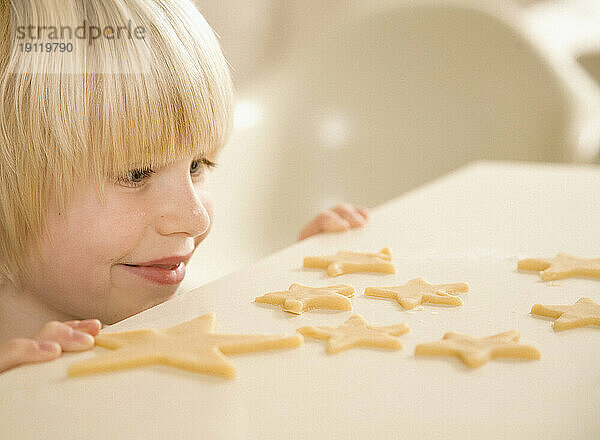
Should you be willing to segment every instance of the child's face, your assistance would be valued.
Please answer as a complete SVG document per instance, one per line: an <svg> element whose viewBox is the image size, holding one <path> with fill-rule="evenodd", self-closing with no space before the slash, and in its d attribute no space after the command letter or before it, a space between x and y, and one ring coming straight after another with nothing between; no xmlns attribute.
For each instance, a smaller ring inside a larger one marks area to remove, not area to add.
<svg viewBox="0 0 600 440"><path fill-rule="evenodd" d="M189 158L156 170L148 177L142 178L140 173L129 174L134 178L116 183L109 180L106 187L106 203L101 205L95 188L91 185L80 190L65 213L51 207L48 218L49 236L43 239L41 254L31 261L33 279L26 280L24 290L51 306L77 318L97 318L107 324L112 323L162 302L174 294L185 272L185 264L180 264L178 269L129 267L124 264L141 265L168 257L182 256L188 259L195 248L207 235L211 226L213 214L213 201L208 192L207 167L202 161Z"/></svg>

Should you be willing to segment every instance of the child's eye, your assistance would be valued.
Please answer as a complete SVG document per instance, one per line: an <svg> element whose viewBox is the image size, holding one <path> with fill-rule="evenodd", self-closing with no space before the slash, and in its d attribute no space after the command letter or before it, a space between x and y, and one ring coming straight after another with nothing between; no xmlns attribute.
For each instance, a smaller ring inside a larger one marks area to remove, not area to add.
<svg viewBox="0 0 600 440"><path fill-rule="evenodd" d="M131 170L124 176L118 178L117 181L120 184L127 186L133 187L137 187L141 186L144 182L144 180L151 176L155 172L149 168L144 169L137 169Z"/></svg>
<svg viewBox="0 0 600 440"><path fill-rule="evenodd" d="M217 164L205 158L204 158L193 160L190 166L190 172L192 175L196 175L201 173L203 169L208 168L213 168L217 166Z"/></svg>
<svg viewBox="0 0 600 440"><path fill-rule="evenodd" d="M156 172L148 167L143 169L136 169L130 170L126 175L116 179L118 184L131 187L140 187L145 183L143 182ZM190 166L190 173L194 176L200 175L205 168L213 168L217 166L217 164L205 158L193 160Z"/></svg>

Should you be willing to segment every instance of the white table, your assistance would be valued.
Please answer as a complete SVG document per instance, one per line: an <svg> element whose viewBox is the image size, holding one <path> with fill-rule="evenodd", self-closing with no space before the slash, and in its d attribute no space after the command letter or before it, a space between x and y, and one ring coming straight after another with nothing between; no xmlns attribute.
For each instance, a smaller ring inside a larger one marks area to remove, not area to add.
<svg viewBox="0 0 600 440"><path fill-rule="evenodd" d="M0 438L36 439L166 439L385 439L389 438L448 439L470 438L585 439L600 438L600 328L581 328L555 334L551 321L528 314L532 303L569 304L585 295L600 303L600 280L569 279L553 284L542 282L537 274L516 272L517 259L566 252L595 258L600 255L600 167L478 162L377 208L368 227L344 234L322 235L294 245L254 265L112 326L109 331L171 326L210 311L217 314L217 333L292 333L302 325L340 325L352 312L308 312L300 316L288 315L279 308L254 304L252 299L266 292L285 289L294 281L316 286L345 282L356 286L354 309L376 326L407 322L413 331L400 338L405 347L400 352L363 348L332 355L325 354L325 342L308 339L297 349L231 356L238 369L238 378L229 380L158 366L70 379L65 372L71 363L97 354L92 352L66 355L51 363L25 366L0 375ZM454 358L414 358L415 344L439 339L448 330L484 336L512 329L521 330L521 342L537 346L543 355L539 361L495 360L473 371ZM468 281L472 290L463 296L464 306L453 308L426 306L421 311L405 312L395 302L363 297L365 286L402 284L419 275L434 283ZM397 274L353 274L330 279L321 271L300 269L304 255L333 253L340 249L375 251L386 245L393 250Z"/></svg>

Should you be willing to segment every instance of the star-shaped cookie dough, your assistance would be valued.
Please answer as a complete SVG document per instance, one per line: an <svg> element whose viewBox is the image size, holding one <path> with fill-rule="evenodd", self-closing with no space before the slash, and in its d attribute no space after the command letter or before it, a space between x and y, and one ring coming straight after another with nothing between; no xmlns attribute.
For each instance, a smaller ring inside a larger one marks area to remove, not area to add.
<svg viewBox="0 0 600 440"><path fill-rule="evenodd" d="M310 326L298 328L298 331L305 336L329 341L327 352L331 354L337 353L348 349L365 346L384 348L395 350L401 349L402 345L398 339L392 336L397 336L408 333L410 329L408 325L404 323L390 326L376 327L369 325L362 316L355 314L340 326L336 328L330 327L316 327Z"/></svg>
<svg viewBox="0 0 600 440"><path fill-rule="evenodd" d="M553 324L554 331L560 331L580 327L593 325L600 326L600 305L589 298L583 297L578 300L574 305L547 305L537 304L533 305L530 313L536 315L548 317L556 319Z"/></svg>
<svg viewBox="0 0 600 440"><path fill-rule="evenodd" d="M500 357L507 358L540 359L540 353L535 347L519 344L520 334L518 330L511 330L506 332L483 338L479 338L454 332L450 332L445 334L442 340L430 343L418 344L415 350L415 355L438 356L455 356L460 358L468 367L475 368L481 366L491 359Z"/></svg>
<svg viewBox="0 0 600 440"><path fill-rule="evenodd" d="M367 296L395 299L404 309L414 309L417 305L426 303L433 304L442 304L452 306L459 306L463 304L462 300L454 295L469 291L469 285L465 283L439 284L430 284L420 277L410 280L407 284L399 286L383 287L366 287L364 294Z"/></svg>
<svg viewBox="0 0 600 440"><path fill-rule="evenodd" d="M348 273L367 272L395 273L395 266L391 263L392 255L390 249L386 247L382 249L379 253L362 253L347 251L339 251L336 255L330 256L310 256L304 258L303 265L306 268L317 268L326 269L329 276L333 277Z"/></svg>
<svg viewBox="0 0 600 440"><path fill-rule="evenodd" d="M96 345L115 350L71 365L68 370L69 376L76 376L131 368L154 364L162 364L197 372L231 378L235 377L235 368L224 355L294 347L302 345L303 339L301 335L232 335L214 334L215 318L214 314L207 314L168 329L145 329L118 333L100 334L95 337Z"/></svg>
<svg viewBox="0 0 600 440"><path fill-rule="evenodd" d="M535 271L540 271L541 279L547 281L573 277L585 277L600 278L600 258L591 259L581 258L566 254L559 254L553 258L535 258L518 260L518 270Z"/></svg>
<svg viewBox="0 0 600 440"><path fill-rule="evenodd" d="M296 283L293 283L287 291L283 291L271 292L255 299L256 302L277 305L281 305L284 311L296 314L300 314L307 310L316 309L338 310L347 311L352 310L352 306L351 301L347 298L354 295L355 291L354 287L345 284L315 288Z"/></svg>

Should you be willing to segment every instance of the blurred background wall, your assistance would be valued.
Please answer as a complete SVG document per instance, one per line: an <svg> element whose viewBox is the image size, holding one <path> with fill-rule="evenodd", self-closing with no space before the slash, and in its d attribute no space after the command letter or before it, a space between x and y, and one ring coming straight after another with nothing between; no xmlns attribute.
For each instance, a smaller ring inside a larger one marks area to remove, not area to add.
<svg viewBox="0 0 600 440"><path fill-rule="evenodd" d="M193 0L215 31L219 34L223 49L233 68L236 85L242 87L283 56L296 45L302 43L302 35L310 34L349 13L358 6L373 3L373 0L255 0L251 2L243 0L229 0L225 2L214 0ZM600 51L600 0L493 0L494 4L506 3L520 8L532 31L539 31L546 40L546 44L557 49L568 48L575 57L585 56L586 60L596 59L595 53ZM490 0L474 0L483 3L490 3ZM396 0L396 3L408 3L404 0Z"/></svg>
<svg viewBox="0 0 600 440"><path fill-rule="evenodd" d="M294 242L302 226L321 210L343 200L372 208L475 160L504 160L599 163L600 140L600 0L292 0L219 1L194 0L218 35L232 68L236 94L235 128L211 180L218 208L212 232L191 261L194 275L184 282L183 290L209 281L252 262Z"/></svg>

